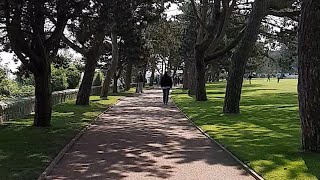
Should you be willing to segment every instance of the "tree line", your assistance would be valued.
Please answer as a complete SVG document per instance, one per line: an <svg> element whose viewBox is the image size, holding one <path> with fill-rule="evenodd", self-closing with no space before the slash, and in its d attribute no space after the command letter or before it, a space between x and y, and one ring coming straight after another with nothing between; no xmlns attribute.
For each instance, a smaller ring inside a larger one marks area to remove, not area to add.
<svg viewBox="0 0 320 180"><path fill-rule="evenodd" d="M220 69L225 69L228 73L226 90L223 109L223 114L239 114L242 85L247 66L251 57L257 53L272 59L268 53L270 46L287 47L293 52L287 53L288 58L279 63L283 68L290 66L293 62L294 55L299 56L298 61L299 83L298 88L300 113L302 134L302 146L304 150L308 150L320 152L320 145L319 92L320 88L319 84L320 80L319 75L319 50L320 34L319 17L320 10L314 7L319 7L319 3L311 0L285 0L281 1L267 0L257 0L253 1L243 0L207 0L197 1L191 0L185 3L184 11L186 20L188 24L187 28L184 32L184 49L185 53L184 62L184 83L184 88L189 89L189 95L194 95L197 101L207 101L206 90L207 76L213 70L219 73ZM274 21L282 19L283 23L274 23ZM273 29L279 29L277 32Z"/></svg>
<svg viewBox="0 0 320 180"><path fill-rule="evenodd" d="M95 0L25 0L21 1L5 0L0 3L0 41L6 51L14 52L16 56L27 70L33 74L35 83L36 107L34 126L49 126L51 117L51 74L52 70L51 65L56 62L59 49L69 47L82 55L84 63L84 74L76 101L77 105L89 105L89 98L96 68L105 69L106 73L103 80L101 98L107 98L112 78L115 82L123 73L125 78L125 89L130 89L133 68L143 69L144 75L148 68L151 72L150 85L153 85L158 62L163 64L165 70L170 70L175 78L179 69L183 69L183 86L198 101L207 101L206 86L209 75L211 80L219 78L219 71L223 69L228 72L227 86L224 100L223 113L228 114L239 114L242 85L246 70L253 56L265 56L271 58L267 50L280 44L292 49L288 62L280 62L285 66L295 55L298 56L299 82L298 88L301 123L303 138L303 146L305 150L319 151L320 147L319 92L320 87L319 52L319 2L308 0L227 0L175 1L164 0L160 1L140 0L109 1ZM164 12L169 2L179 3L180 9L183 13L172 20L165 16ZM275 23L274 19L283 19L283 24Z"/></svg>

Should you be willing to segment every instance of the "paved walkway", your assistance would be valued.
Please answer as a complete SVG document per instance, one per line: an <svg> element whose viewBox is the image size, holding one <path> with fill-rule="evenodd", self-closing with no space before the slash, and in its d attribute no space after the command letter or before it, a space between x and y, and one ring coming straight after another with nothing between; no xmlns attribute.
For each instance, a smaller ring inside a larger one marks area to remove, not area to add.
<svg viewBox="0 0 320 180"><path fill-rule="evenodd" d="M175 179L179 180L198 179L202 180L206 179L215 180L255 179L248 174L228 155L199 132L179 111L171 102L166 106L161 103L162 98L160 90L150 90L138 97L127 97L111 109L96 122L75 144L62 158L47 178L48 179L116 179Z"/></svg>

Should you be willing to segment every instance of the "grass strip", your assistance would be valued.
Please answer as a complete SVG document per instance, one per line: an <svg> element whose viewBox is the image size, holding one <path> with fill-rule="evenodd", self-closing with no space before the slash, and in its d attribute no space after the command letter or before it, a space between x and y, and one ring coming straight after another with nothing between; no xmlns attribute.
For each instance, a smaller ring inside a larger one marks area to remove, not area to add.
<svg viewBox="0 0 320 180"><path fill-rule="evenodd" d="M33 116L31 115L25 118L11 121L0 126L0 179L4 179L8 180L15 179L24 179L28 180L33 179L37 179L47 166L55 157L64 146L79 132L85 127L92 122L95 117L96 117L123 96L129 93L122 93L118 94L113 94L107 98L109 100L102 100L97 96L90 97L90 106L76 106L74 101L69 101L65 103L57 105L53 107L52 122L52 126L47 128L41 128L33 127Z"/></svg>
<svg viewBox="0 0 320 180"><path fill-rule="evenodd" d="M289 79L283 79L278 84L274 78L270 82L266 82L266 79L253 79L251 85L246 81L244 82L241 103L241 115L223 115L222 110L226 83L222 82L207 85L208 102L195 102L194 98L188 96L186 91L182 90L176 90L172 95L175 102L192 120L208 134L224 146L266 179L288 180L295 179L307 180L320 179L320 154L301 152L301 134L298 110L297 89L297 80Z"/></svg>

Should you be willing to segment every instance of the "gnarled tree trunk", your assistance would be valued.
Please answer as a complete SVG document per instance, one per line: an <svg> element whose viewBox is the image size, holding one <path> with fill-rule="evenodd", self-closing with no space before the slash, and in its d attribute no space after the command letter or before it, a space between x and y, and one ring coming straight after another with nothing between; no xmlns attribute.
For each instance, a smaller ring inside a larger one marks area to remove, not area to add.
<svg viewBox="0 0 320 180"><path fill-rule="evenodd" d="M115 30L112 30L111 34L112 44L112 59L111 66L108 71L104 81L103 84L100 97L105 98L107 98L112 77L116 71L117 69L118 62L119 56L119 49L117 39L117 34Z"/></svg>
<svg viewBox="0 0 320 180"><path fill-rule="evenodd" d="M298 84L299 99L300 117L302 133L302 148L309 151L320 152L320 7L320 1L314 0L302 0L302 11L299 32L299 86Z"/></svg>
<svg viewBox="0 0 320 180"><path fill-rule="evenodd" d="M89 105L90 101L90 97L91 89L94 77L95 71L97 64L98 59L100 55L99 56L91 53L88 53L85 58L86 58L85 69L82 81L80 86L79 91L77 95L76 105Z"/></svg>
<svg viewBox="0 0 320 180"><path fill-rule="evenodd" d="M243 79L245 71L245 67L248 59L257 39L262 19L266 15L267 7L267 0L256 0L254 3L252 12L251 12L249 20L247 23L246 30L243 38L238 49L236 51L232 57L231 62L231 67L229 72L228 77L226 92L223 111L226 114L236 114L240 113L240 102Z"/></svg>

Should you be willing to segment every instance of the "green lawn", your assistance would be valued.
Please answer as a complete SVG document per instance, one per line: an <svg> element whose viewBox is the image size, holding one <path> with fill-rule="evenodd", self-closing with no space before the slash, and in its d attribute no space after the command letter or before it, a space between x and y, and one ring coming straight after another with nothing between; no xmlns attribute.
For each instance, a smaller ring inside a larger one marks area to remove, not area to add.
<svg viewBox="0 0 320 180"><path fill-rule="evenodd" d="M102 100L97 96L92 96L90 106L75 106L74 100L63 104L57 105L53 108L52 125L50 128L37 128L32 126L33 121L32 116L26 118L13 121L0 125L0 180L22 179L29 180L36 179L64 146L80 131L109 106L117 101L121 97L120 95L127 95L123 93L116 96L109 96L107 100Z"/></svg>
<svg viewBox="0 0 320 180"><path fill-rule="evenodd" d="M208 102L196 102L186 94L186 91L180 90L176 90L172 95L174 100L192 120L206 132L216 140L225 146L238 157L266 179L291 179L320 179L320 154L308 153L302 153L300 143L301 141L297 94L297 80L289 79L282 79L278 84L274 78L270 82L266 82L266 79L253 79L251 85L245 80L244 85L241 103L241 115L225 115L221 113L222 111L225 88L225 83L219 83L207 85Z"/></svg>

